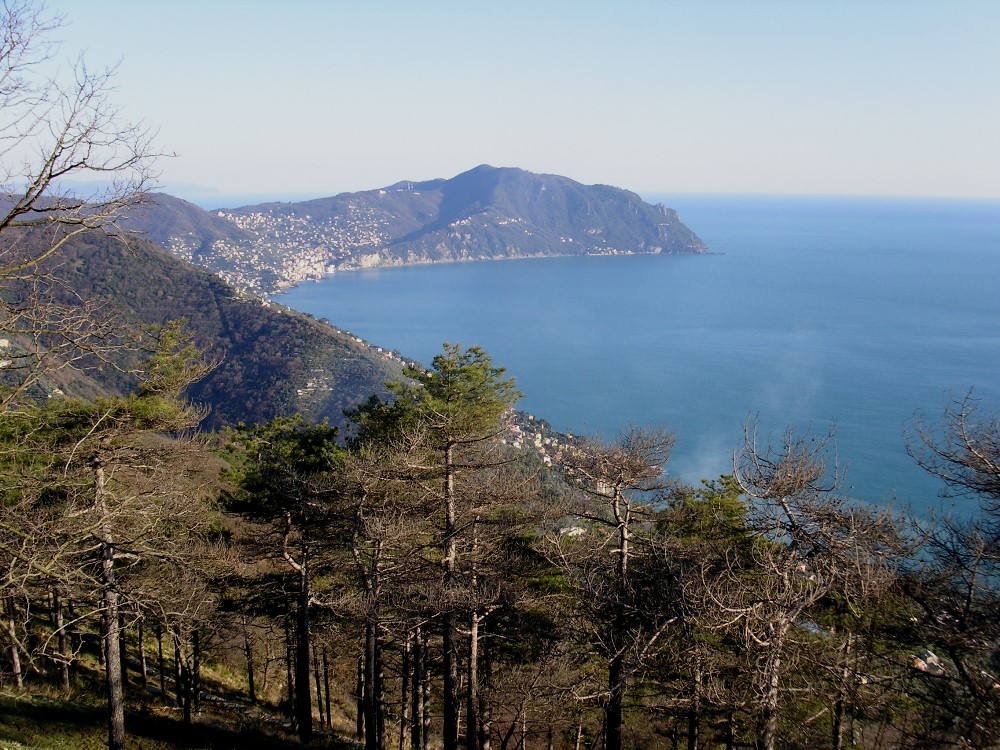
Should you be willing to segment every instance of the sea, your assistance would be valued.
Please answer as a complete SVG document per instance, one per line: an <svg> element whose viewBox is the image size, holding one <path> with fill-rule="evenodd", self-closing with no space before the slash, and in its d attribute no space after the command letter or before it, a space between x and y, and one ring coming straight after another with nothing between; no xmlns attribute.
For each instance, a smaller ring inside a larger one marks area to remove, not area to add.
<svg viewBox="0 0 1000 750"><path fill-rule="evenodd" d="M514 377L523 396L518 406L562 431L610 439L631 426L668 428L677 435L668 473L690 483L728 473L749 424L762 440L780 440L787 427L821 438L833 433L827 460L841 478L840 491L862 500L916 514L972 512L974 499L943 497L941 482L922 471L907 452L918 425L937 430L946 407L966 397L975 398L984 417L1000 409L1000 201L826 197L646 195L679 211L682 220L706 242L711 254L691 256L643 255L568 257L389 268L335 273L282 294L279 301L425 364L448 342L481 346Z"/></svg>

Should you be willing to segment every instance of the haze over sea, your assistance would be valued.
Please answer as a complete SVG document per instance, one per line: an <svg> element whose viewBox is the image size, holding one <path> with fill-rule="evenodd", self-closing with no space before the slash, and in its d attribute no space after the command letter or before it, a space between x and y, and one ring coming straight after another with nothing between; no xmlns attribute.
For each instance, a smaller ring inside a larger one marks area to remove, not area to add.
<svg viewBox="0 0 1000 750"><path fill-rule="evenodd" d="M631 256L560 258L381 269L336 274L290 291L279 301L329 321L378 345L428 363L446 341L481 345L516 378L523 397L519 405L561 431L612 436L629 425L665 425L678 435L670 467L671 474L692 482L728 472L747 417L759 417L762 432L778 438L789 423L823 436L834 424L837 455L852 495L871 501L911 505L918 512L938 506L940 483L921 472L906 453L904 434L919 411L934 425L949 402L972 392L989 407L1000 409L1000 202L917 199L646 195L675 209L715 254L704 256Z"/></svg>

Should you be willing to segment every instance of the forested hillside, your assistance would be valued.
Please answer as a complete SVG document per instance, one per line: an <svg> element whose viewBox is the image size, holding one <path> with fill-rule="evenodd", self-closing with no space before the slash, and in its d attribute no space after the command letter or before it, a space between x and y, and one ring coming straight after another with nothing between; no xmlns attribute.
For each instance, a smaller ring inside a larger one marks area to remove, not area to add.
<svg viewBox="0 0 1000 750"><path fill-rule="evenodd" d="M344 412L375 393L384 392L384 382L400 374L401 362L327 325L275 304L243 297L215 276L177 260L150 243L130 238L127 244L100 232L76 237L62 248L59 258L51 264L59 299L68 304L79 297L100 306L102 313L118 315L122 324L160 325L178 318L185 319L206 359L217 366L188 391L193 402L211 408L204 427L263 421L298 412L315 421L327 417L339 424ZM121 393L136 384L129 371L139 365L138 351L116 352L110 364L99 365L93 360L79 363L85 379L70 385L67 372L58 381L66 392L86 394L96 385L109 393Z"/></svg>
<svg viewBox="0 0 1000 750"><path fill-rule="evenodd" d="M997 454L1000 426L968 401L947 414L944 431L924 430L915 456L957 491L977 492L982 510L975 518L914 527L902 518L845 499L830 480L831 443L821 435L758 436L750 424L732 473L691 489L664 479L674 437L664 430L632 430L607 443L580 438L558 445L543 462L506 420L519 394L482 350L446 347L431 368L393 386L391 400L371 400L353 414L354 437L343 447L334 428L288 418L233 432L217 447L163 435L198 416L176 401L176 387L200 366L168 336L135 396L82 403L59 399L6 415L3 477L15 490L4 507L5 662L14 695L96 695L99 676L122 687L124 732L147 736L154 716L165 734L221 748L267 747L278 740L316 747L488 748L543 744L555 748L725 747L794 748L992 748L1000 738L997 679ZM0 704L0 731L31 745L44 740L35 724Z"/></svg>

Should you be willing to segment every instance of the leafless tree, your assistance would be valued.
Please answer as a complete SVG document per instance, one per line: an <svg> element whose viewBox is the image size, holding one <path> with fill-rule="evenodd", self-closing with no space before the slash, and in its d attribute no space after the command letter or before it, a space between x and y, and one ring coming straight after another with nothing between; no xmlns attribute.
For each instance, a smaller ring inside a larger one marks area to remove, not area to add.
<svg viewBox="0 0 1000 750"><path fill-rule="evenodd" d="M716 626L737 639L745 656L751 691L745 700L756 720L756 744L764 750L773 750L779 738L779 720L784 702L793 689L809 687L814 681L793 685L812 643L819 635L832 637L832 630L824 631L818 623L820 605L832 600L856 617L892 584L900 540L898 526L888 512L876 513L836 494L840 476L828 459L833 434L819 436L788 429L777 443L759 441L756 424L748 422L742 447L734 455L734 475L749 501L748 524L755 538L744 557L734 556L706 588L715 604ZM842 747L843 722L834 721L833 747Z"/></svg>
<svg viewBox="0 0 1000 750"><path fill-rule="evenodd" d="M927 648L914 655L910 686L927 706L919 726L911 727L910 736L922 742L951 742L958 735L972 747L994 746L1000 737L1000 624L997 617L1000 606L1000 422L995 413L970 393L946 408L939 426L932 427L919 417L908 439L908 451L922 468L945 482L944 496L967 498L971 506L963 512L943 514L923 525L924 544L916 566L906 580L906 591L918 607L911 638Z"/></svg>
<svg viewBox="0 0 1000 750"><path fill-rule="evenodd" d="M62 65L54 35L62 20L31 0L5 0L0 6L0 415L43 395L36 389L48 373L81 363L86 356L107 360L116 349L128 343L133 337L96 302L70 298L52 272L66 243L89 231L120 235L119 223L130 208L142 202L151 183L156 152L151 131L141 123L128 121L111 99L114 70L92 71L81 58ZM26 520L14 504L5 504L0 515L0 528L5 538L6 589L29 583L31 579L55 575L61 551L33 541L61 537L35 533L59 520L39 513ZM7 476L23 480L22 471ZM46 395L54 389L49 382Z"/></svg>
<svg viewBox="0 0 1000 750"><path fill-rule="evenodd" d="M4 476L19 497L26 523L21 524L21 550L34 549L30 555L16 550L6 555L5 567L10 577L8 592L31 593L30 583L40 580L94 604L99 617L109 710L109 747L124 746L121 637L122 616L129 610L130 582L141 580L141 572L154 564L191 564L185 542L206 525L202 491L196 489L198 443L164 436L167 432L177 435L197 424L203 415L179 401L180 390L205 371L180 326L165 327L160 348L148 363L149 375L136 394L87 402L53 398L41 406L8 411L1 422L7 437Z"/></svg>
<svg viewBox="0 0 1000 750"><path fill-rule="evenodd" d="M595 625L587 629L592 645L605 661L607 670L606 689L599 697L605 713L606 750L618 750L622 747L623 714L628 678L661 636L671 617L662 615L647 622L648 611L637 605L636 589L632 580L630 562L644 551L643 531L648 532L652 518L652 505L667 487L663 469L675 441L672 434L663 430L643 430L632 427L608 445L586 439L564 447L556 458L564 473L583 490L585 499L571 513L581 524L578 530L550 535L550 555L576 582L580 602L589 610Z"/></svg>
<svg viewBox="0 0 1000 750"><path fill-rule="evenodd" d="M0 5L0 238L0 354L4 359L4 387L0 394L0 409L16 405L47 372L70 365L89 353L104 356L121 343L121 327L91 302L79 299L70 304L55 302L58 282L50 272L64 244L85 232L96 231L120 235L119 224L131 208L142 203L154 178L153 165L158 155L151 132L145 125L127 120L111 99L114 70L92 71L81 58L69 65L59 65L53 35L61 20L29 0L7 0Z"/></svg>
<svg viewBox="0 0 1000 750"><path fill-rule="evenodd" d="M978 502L986 520L997 521L1000 532L1000 434L1000 418L970 392L964 398L951 404L945 411L938 427L934 428L919 417L907 442L908 451L921 468L944 481L949 495L969 497Z"/></svg>
<svg viewBox="0 0 1000 750"><path fill-rule="evenodd" d="M110 97L114 71L90 71L81 58L69 65L59 65L54 34L62 20L31 0L7 0L0 4L0 413L32 400L33 389L48 372L76 364L90 354L105 358L128 338L119 323L88 299L59 304L58 282L50 272L66 242L88 230L117 234L119 221L131 207L142 202L154 176L152 169L157 155L149 128L126 120ZM27 582L24 576L51 574L51 560L42 560L30 524L48 522L49 518L27 520L15 504L6 503L0 516L8 573L4 586ZM6 476L22 477L20 470Z"/></svg>

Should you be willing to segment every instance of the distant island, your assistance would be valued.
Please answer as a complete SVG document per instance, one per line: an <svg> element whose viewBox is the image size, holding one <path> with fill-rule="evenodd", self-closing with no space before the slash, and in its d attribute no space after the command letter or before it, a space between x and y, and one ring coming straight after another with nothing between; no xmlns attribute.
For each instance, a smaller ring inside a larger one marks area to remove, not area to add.
<svg viewBox="0 0 1000 750"><path fill-rule="evenodd" d="M604 185L587 186L564 177L482 165L454 177L421 182L402 181L384 188L294 203L273 203L210 211L165 194L153 195L153 203L129 221L126 228L140 231L178 257L211 270L241 291L265 298L298 283L336 271L402 265L555 256L633 254L694 254L708 252L705 243L681 222L676 212L662 205L651 205L632 192Z"/></svg>

